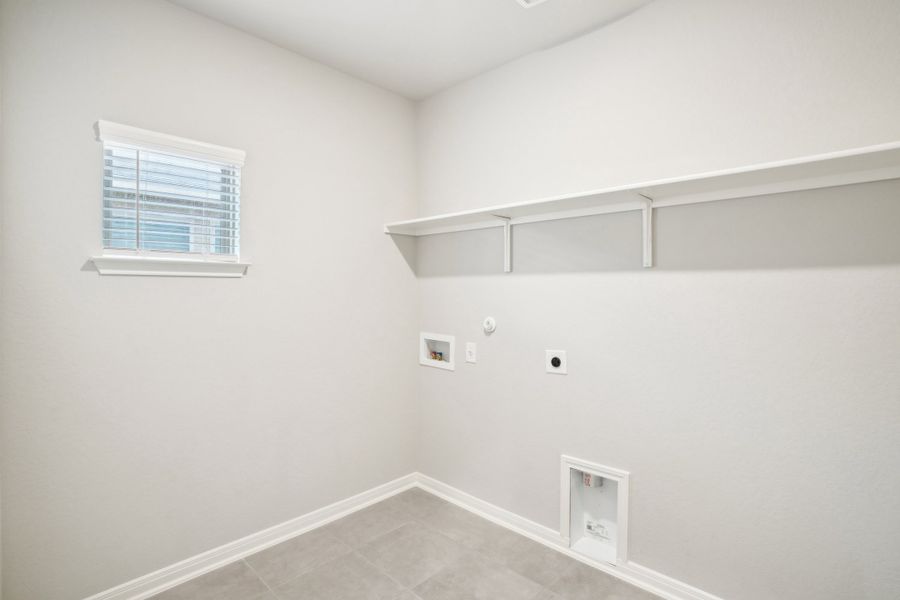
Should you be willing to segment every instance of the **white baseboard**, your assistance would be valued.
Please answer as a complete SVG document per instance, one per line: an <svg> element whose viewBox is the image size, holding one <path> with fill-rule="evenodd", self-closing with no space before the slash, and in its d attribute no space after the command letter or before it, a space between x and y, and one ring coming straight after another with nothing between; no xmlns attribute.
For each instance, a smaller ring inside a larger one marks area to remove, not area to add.
<svg viewBox="0 0 900 600"><path fill-rule="evenodd" d="M423 474L416 474L418 487L423 489L495 523L532 539L573 558L668 600L723 600L718 597L658 572L630 561L622 565L615 565L594 561L571 550L559 532L489 503Z"/></svg>
<svg viewBox="0 0 900 600"><path fill-rule="evenodd" d="M423 474L417 473L417 486L452 503L504 527L555 548L561 545L562 539L559 532L529 520L516 514L496 506Z"/></svg>
<svg viewBox="0 0 900 600"><path fill-rule="evenodd" d="M421 473L413 473L275 526L195 556L92 596L84 600L143 600L193 578L314 529L413 487L419 487L495 523L668 600L723 600L718 597L677 580L632 562L617 566L593 561L570 550L559 532L489 503Z"/></svg>
<svg viewBox="0 0 900 600"><path fill-rule="evenodd" d="M165 590L220 567L321 526L415 486L418 481L413 473L327 506L187 559L87 598L84 600L144 600Z"/></svg>
<svg viewBox="0 0 900 600"><path fill-rule="evenodd" d="M679 600L724 600L719 597L699 589L688 584L633 562L629 561L621 567L622 571L635 580L642 580L652 584L660 589L668 590L668 597Z"/></svg>

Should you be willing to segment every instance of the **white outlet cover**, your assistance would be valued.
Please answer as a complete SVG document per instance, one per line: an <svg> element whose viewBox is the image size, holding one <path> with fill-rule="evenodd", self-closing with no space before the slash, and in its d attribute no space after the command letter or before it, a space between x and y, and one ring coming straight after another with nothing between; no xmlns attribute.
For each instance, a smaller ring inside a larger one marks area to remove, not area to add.
<svg viewBox="0 0 900 600"><path fill-rule="evenodd" d="M477 363L477 347L476 343L472 342L467 342L465 349L465 359L467 363Z"/></svg>
<svg viewBox="0 0 900 600"><path fill-rule="evenodd" d="M567 365L566 350L551 350L546 350L545 363L546 373L565 375L567 373ZM560 364L557 368L552 365L553 358L560 358Z"/></svg>

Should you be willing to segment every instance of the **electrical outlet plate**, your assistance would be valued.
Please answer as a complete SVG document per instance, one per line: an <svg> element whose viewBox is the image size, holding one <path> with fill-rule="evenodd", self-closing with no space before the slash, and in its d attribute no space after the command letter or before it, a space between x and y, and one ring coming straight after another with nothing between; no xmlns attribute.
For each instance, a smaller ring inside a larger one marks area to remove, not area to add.
<svg viewBox="0 0 900 600"><path fill-rule="evenodd" d="M473 364L477 362L477 348L476 343L472 342L467 342L465 349L465 359L467 363L473 363Z"/></svg>
<svg viewBox="0 0 900 600"><path fill-rule="evenodd" d="M604 525L598 521L587 520L585 524L585 532L597 538L607 541L609 541L610 537L609 532L605 525Z"/></svg>
<svg viewBox="0 0 900 600"><path fill-rule="evenodd" d="M567 367L566 350L551 350L546 350L545 363L546 373L565 375L567 373ZM554 366L554 358L559 359L558 366Z"/></svg>

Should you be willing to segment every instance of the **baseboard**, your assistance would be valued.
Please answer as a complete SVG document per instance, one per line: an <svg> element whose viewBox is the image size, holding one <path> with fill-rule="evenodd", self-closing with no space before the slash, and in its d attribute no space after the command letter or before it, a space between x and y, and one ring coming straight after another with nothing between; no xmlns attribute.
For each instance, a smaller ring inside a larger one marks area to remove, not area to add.
<svg viewBox="0 0 900 600"><path fill-rule="evenodd" d="M574 552L569 548L560 532L544 526L464 492L428 476L418 473L417 478L417 486L495 523L532 539L564 554L668 600L723 600L718 597L658 572L630 561L623 565L614 565L595 561Z"/></svg>
<svg viewBox="0 0 900 600"><path fill-rule="evenodd" d="M143 600L193 578L321 526L417 485L417 474L413 473L335 503L221 546L89 597L84 600Z"/></svg>
<svg viewBox="0 0 900 600"><path fill-rule="evenodd" d="M421 473L417 473L417 486L458 506L520 534L555 548L562 545L562 539L559 532L529 520L516 514L496 506Z"/></svg>
<svg viewBox="0 0 900 600"><path fill-rule="evenodd" d="M721 598L685 583L636 563L629 561L620 569L636 580L641 580L651 583L659 588L668 590L669 597L681 600L723 600Z"/></svg>
<svg viewBox="0 0 900 600"><path fill-rule="evenodd" d="M658 572L632 562L617 566L593 561L570 550L559 532L499 507L421 473L412 473L405 476L317 510L195 556L92 596L84 600L144 600L165 590L220 567L307 532L413 487L419 487L486 519L668 600L723 600L718 597Z"/></svg>

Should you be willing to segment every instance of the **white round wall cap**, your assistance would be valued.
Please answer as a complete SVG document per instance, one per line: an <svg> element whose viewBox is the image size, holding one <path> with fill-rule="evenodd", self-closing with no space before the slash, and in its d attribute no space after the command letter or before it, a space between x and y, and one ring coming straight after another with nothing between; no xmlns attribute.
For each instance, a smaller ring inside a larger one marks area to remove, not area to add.
<svg viewBox="0 0 900 600"><path fill-rule="evenodd" d="M485 334L489 334L495 331L496 327L496 323L494 317L486 317L483 322L483 327Z"/></svg>

